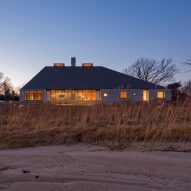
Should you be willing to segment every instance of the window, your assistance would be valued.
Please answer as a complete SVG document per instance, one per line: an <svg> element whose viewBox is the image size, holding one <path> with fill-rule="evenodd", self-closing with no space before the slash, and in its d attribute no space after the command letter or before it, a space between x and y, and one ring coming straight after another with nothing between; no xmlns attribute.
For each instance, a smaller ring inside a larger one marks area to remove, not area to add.
<svg viewBox="0 0 191 191"><path fill-rule="evenodd" d="M82 66L85 67L93 67L93 63L83 63Z"/></svg>
<svg viewBox="0 0 191 191"><path fill-rule="evenodd" d="M76 90L75 93L75 99L78 100L95 101L97 100L97 91L95 90Z"/></svg>
<svg viewBox="0 0 191 191"><path fill-rule="evenodd" d="M158 91L157 94L157 98L160 99L164 99L165 97L165 92L163 91Z"/></svg>
<svg viewBox="0 0 191 191"><path fill-rule="evenodd" d="M51 99L51 90L47 90L46 93L46 98L49 102Z"/></svg>
<svg viewBox="0 0 191 191"><path fill-rule="evenodd" d="M97 91L95 90L47 90L47 100L63 102L66 101L71 101L75 100L80 101L96 101L98 99L97 96Z"/></svg>
<svg viewBox="0 0 191 191"><path fill-rule="evenodd" d="M48 99L53 101L57 101L61 102L65 100L71 100L72 98L72 90L50 90L50 95L47 96L47 100ZM47 93L48 95L48 90ZM50 99L49 98L50 96Z"/></svg>
<svg viewBox="0 0 191 191"><path fill-rule="evenodd" d="M120 99L127 99L128 97L128 93L125 91L121 91L120 94Z"/></svg>
<svg viewBox="0 0 191 191"><path fill-rule="evenodd" d="M25 91L25 100L42 100L42 91Z"/></svg>
<svg viewBox="0 0 191 191"><path fill-rule="evenodd" d="M148 102L149 100L149 90L143 90L143 101L144 101Z"/></svg>

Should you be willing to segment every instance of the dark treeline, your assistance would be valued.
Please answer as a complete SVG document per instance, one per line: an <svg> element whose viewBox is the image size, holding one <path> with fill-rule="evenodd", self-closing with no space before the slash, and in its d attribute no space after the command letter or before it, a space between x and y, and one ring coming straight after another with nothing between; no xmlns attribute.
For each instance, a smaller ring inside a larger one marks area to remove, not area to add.
<svg viewBox="0 0 191 191"><path fill-rule="evenodd" d="M11 83L10 79L6 77L4 79L4 77L3 73L0 73L0 101L19 101L19 97L18 92L17 94L14 88Z"/></svg>

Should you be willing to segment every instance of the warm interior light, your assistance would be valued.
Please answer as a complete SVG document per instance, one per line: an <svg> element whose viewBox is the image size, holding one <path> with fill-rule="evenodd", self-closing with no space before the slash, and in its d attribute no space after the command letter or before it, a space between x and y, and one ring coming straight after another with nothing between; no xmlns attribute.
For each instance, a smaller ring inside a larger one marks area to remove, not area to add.
<svg viewBox="0 0 191 191"><path fill-rule="evenodd" d="M120 94L120 99L127 99L128 97L128 93L125 91L121 91Z"/></svg>
<svg viewBox="0 0 191 191"><path fill-rule="evenodd" d="M63 63L56 63L55 62L54 67L64 67L66 65Z"/></svg>
<svg viewBox="0 0 191 191"><path fill-rule="evenodd" d="M165 97L165 92L163 91L158 91L157 94L157 98L160 99L164 99Z"/></svg>
<svg viewBox="0 0 191 191"><path fill-rule="evenodd" d="M42 100L42 91L40 90L37 90L33 91L25 91L25 100Z"/></svg>
<svg viewBox="0 0 191 191"><path fill-rule="evenodd" d="M96 101L97 99L98 91L94 90L50 90L48 91L47 92L47 99L53 101L62 101L77 100L81 101L85 100L90 101Z"/></svg>
<svg viewBox="0 0 191 191"><path fill-rule="evenodd" d="M149 90L143 90L143 101L144 101L148 102L149 100Z"/></svg>
<svg viewBox="0 0 191 191"><path fill-rule="evenodd" d="M93 67L93 63L83 63L82 66L85 67Z"/></svg>

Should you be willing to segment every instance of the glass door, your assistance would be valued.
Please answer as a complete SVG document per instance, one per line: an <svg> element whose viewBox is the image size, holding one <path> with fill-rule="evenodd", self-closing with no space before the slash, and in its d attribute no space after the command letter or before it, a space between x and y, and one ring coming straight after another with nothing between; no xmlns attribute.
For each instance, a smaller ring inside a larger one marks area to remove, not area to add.
<svg viewBox="0 0 191 191"><path fill-rule="evenodd" d="M149 90L143 90L143 101L149 102Z"/></svg>

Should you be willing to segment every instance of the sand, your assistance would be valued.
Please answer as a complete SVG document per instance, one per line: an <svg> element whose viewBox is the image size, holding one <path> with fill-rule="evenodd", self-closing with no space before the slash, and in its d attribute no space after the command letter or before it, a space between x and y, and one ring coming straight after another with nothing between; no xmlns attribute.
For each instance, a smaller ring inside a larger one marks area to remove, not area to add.
<svg viewBox="0 0 191 191"><path fill-rule="evenodd" d="M0 151L0 190L5 191L65 191L117 191L157 191L161 190L170 191L191 191L191 152L144 151L136 150L112 151L104 147L83 145L79 144L80 145L62 146L51 146L30 148L3 150Z"/></svg>

